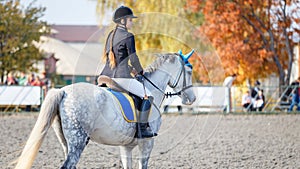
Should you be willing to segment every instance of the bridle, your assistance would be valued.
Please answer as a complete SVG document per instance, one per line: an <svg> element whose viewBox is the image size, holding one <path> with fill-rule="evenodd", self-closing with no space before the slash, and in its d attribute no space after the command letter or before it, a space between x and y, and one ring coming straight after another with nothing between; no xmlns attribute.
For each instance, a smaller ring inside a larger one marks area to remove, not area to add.
<svg viewBox="0 0 300 169"><path fill-rule="evenodd" d="M172 87L170 88L174 88L178 85L180 78L182 75L183 73L183 86L181 90L177 92L174 93L170 92L166 92L166 93L161 89L154 84L151 80L144 75L142 75L144 79L148 81L151 85L157 89L162 93L163 93L166 98L171 97L177 95L181 95L182 91L184 94L184 91L194 86L192 85L190 85L186 86L186 72L185 67L184 69L185 64L182 58L179 56L181 60L181 70L176 77L177 77L173 84L168 86Z"/></svg>

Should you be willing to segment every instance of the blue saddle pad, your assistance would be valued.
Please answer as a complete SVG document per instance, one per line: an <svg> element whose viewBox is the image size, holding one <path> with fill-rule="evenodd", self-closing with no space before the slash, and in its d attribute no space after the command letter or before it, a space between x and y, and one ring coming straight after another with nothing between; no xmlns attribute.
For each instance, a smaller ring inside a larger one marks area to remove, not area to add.
<svg viewBox="0 0 300 169"><path fill-rule="evenodd" d="M133 98L126 93L118 92L108 88L107 90L111 93L119 104L120 107L122 111L122 114L124 118L127 122L137 122L137 119L135 111L135 107L134 103Z"/></svg>

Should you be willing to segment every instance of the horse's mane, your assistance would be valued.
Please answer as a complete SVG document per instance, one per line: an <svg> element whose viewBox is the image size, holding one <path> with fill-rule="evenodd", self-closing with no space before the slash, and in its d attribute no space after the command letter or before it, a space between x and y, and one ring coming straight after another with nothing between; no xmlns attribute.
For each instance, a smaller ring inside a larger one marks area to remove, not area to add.
<svg viewBox="0 0 300 169"><path fill-rule="evenodd" d="M167 61L171 63L174 63L176 59L178 56L178 54L176 53L167 53L165 54L155 54L157 55L157 59L155 61L145 68L145 71L151 73L157 70L163 63Z"/></svg>

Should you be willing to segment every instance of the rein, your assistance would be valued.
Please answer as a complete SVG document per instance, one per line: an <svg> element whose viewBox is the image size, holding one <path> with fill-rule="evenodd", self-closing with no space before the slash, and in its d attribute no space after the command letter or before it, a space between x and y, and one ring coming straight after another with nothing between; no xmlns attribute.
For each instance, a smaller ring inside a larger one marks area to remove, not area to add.
<svg viewBox="0 0 300 169"><path fill-rule="evenodd" d="M172 88L176 87L178 84L180 78L183 73L184 78L183 81L183 85L184 87L179 91L175 93L169 92L166 93L152 82L151 80L144 75L141 76L148 81L151 85L157 89L162 93L163 93L166 98L170 97L171 98L172 96L179 95L185 90L189 88L194 87L192 85L186 86L186 77L185 73L184 64L185 63L181 62L181 70L179 75L176 81L177 82L173 84L175 85L169 86Z"/></svg>
<svg viewBox="0 0 300 169"><path fill-rule="evenodd" d="M180 95L181 93L181 91L175 93L169 92L166 93L163 91L158 87L148 78L144 75L142 75L143 77L144 78L154 87L157 89L167 97L165 98L171 97L175 95Z"/></svg>

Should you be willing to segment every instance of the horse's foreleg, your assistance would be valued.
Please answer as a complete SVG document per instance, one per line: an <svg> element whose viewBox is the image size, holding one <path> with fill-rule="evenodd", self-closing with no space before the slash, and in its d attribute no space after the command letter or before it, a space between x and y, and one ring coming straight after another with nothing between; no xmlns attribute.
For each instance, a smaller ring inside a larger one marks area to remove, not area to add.
<svg viewBox="0 0 300 169"><path fill-rule="evenodd" d="M148 167L148 161L150 157L151 152L153 148L154 140L153 138L149 139L138 139L139 156L139 169L147 169Z"/></svg>
<svg viewBox="0 0 300 169"><path fill-rule="evenodd" d="M131 169L132 167L132 149L135 147L129 146L120 146L120 149L121 159L124 169Z"/></svg>

